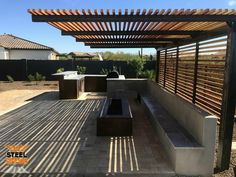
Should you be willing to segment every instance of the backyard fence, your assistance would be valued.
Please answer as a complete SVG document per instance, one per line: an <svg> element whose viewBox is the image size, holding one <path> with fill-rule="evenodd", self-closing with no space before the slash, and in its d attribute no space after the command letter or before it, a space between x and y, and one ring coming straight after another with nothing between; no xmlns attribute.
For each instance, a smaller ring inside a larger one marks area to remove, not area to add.
<svg viewBox="0 0 236 177"><path fill-rule="evenodd" d="M166 89L171 92L175 93L190 102L215 115L220 116L221 112L222 93L223 89L224 71L225 66L226 50L227 41L226 37L222 37L211 40L194 43L189 45L181 46L160 51L159 58L160 58L159 63L160 67L159 74L159 84Z"/></svg>
<svg viewBox="0 0 236 177"><path fill-rule="evenodd" d="M10 75L14 80L18 81L23 80L27 80L27 76L30 74L34 74L37 72L45 76L46 76L46 80L55 80L55 78L51 75L54 73L60 68L64 68L65 71L72 70L76 70L76 66L86 67L86 74L100 74L102 70L102 69L111 70L112 70L114 65L118 70L119 70L121 74L125 75L125 77L130 78L135 77L135 72L133 68L126 62L128 61L110 61L112 60L105 61L101 61L95 60L97 61L85 60L27 60L24 59L20 60L0 60L0 80L7 80L6 75ZM156 61L147 61L144 66L144 70L155 70Z"/></svg>

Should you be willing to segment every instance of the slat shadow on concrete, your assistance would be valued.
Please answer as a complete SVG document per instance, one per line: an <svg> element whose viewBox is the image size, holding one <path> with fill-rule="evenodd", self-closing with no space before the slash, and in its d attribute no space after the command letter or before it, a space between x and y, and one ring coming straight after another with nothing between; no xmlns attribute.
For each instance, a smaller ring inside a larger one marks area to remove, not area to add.
<svg viewBox="0 0 236 177"><path fill-rule="evenodd" d="M131 106L134 111L135 120L134 127L134 136L130 137L96 137L96 118L105 99L88 99L83 101L75 100L66 101L54 99L35 99L30 103L6 114L0 117L0 170L1 176L56 176L105 176L109 175L124 176L134 176L138 175L143 176L154 176L158 175L163 176L170 176L175 175L169 165L158 141L155 137L150 125L146 118L144 113L134 101ZM13 173L14 170L19 169L19 167L11 166L5 164L6 152L7 152L6 145L18 145L21 144L28 145L30 148L25 152L30 159L29 163L23 167L28 174Z"/></svg>

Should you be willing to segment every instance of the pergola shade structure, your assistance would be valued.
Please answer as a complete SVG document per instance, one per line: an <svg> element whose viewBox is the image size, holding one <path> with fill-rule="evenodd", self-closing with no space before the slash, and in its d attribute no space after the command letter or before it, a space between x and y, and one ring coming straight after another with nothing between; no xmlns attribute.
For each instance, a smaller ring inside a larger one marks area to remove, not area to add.
<svg viewBox="0 0 236 177"><path fill-rule="evenodd" d="M197 10L196 9L190 10L178 9L172 10L151 10L124 10L126 11L118 10L93 10L52 10L32 9L28 12L32 14L32 20L35 22L46 22L62 31L62 35L71 35L75 37L77 42L83 42L93 48L103 48L122 47L126 48L145 47L164 47L179 43L185 43L199 37L204 37L218 36L226 33L226 21L236 20L236 11L234 10L211 9Z"/></svg>
<svg viewBox="0 0 236 177"><path fill-rule="evenodd" d="M53 10L31 9L27 11L32 15L33 22L46 22L60 30L63 35L69 35L74 36L77 42L84 42L85 45L94 48L155 48L157 51L157 75L156 80L162 87L171 92L178 95L186 100L219 117L221 122L219 148L218 151L218 166L222 169L228 168L229 164L234 116L236 91L236 55L235 51L236 45L236 10L220 9L198 9L152 10L114 10Z"/></svg>

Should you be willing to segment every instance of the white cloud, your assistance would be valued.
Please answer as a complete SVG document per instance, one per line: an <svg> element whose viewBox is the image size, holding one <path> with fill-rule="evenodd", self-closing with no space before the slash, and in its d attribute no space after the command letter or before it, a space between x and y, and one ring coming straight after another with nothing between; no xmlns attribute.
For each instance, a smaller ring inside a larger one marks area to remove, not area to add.
<svg viewBox="0 0 236 177"><path fill-rule="evenodd" d="M229 6L235 6L236 4L236 0L230 0L228 3Z"/></svg>

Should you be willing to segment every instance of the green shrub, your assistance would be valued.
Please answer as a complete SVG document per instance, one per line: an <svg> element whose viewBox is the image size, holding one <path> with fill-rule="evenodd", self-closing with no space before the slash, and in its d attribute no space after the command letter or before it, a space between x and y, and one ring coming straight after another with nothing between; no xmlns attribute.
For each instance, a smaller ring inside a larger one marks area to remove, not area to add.
<svg viewBox="0 0 236 177"><path fill-rule="evenodd" d="M135 58L129 61L128 62L128 63L133 69L135 73L137 79L138 78L144 68L145 61L141 58Z"/></svg>
<svg viewBox="0 0 236 177"><path fill-rule="evenodd" d="M27 76L29 81L32 82L32 81L36 81L36 86L38 82L39 81L45 81L46 79L46 77L41 74L40 75L37 71L35 74L35 75L30 74Z"/></svg>
<svg viewBox="0 0 236 177"><path fill-rule="evenodd" d="M6 75L7 78L9 82L14 82L14 80L12 76L8 75Z"/></svg>
<svg viewBox="0 0 236 177"><path fill-rule="evenodd" d="M40 75L37 71L35 74L35 80L38 81L45 81L46 79L46 77L41 74Z"/></svg>
<svg viewBox="0 0 236 177"><path fill-rule="evenodd" d="M155 71L153 70L144 70L146 71L142 71L139 76L141 78L147 78L151 80L153 80L155 77Z"/></svg>
<svg viewBox="0 0 236 177"><path fill-rule="evenodd" d="M113 66L113 71L117 71L119 74L118 67L117 66Z"/></svg>
<svg viewBox="0 0 236 177"><path fill-rule="evenodd" d="M30 73L27 77L30 82L35 81L35 76L31 74Z"/></svg>
<svg viewBox="0 0 236 177"><path fill-rule="evenodd" d="M87 69L88 68L84 67L77 65L76 67L78 74L85 74Z"/></svg>
<svg viewBox="0 0 236 177"><path fill-rule="evenodd" d="M100 72L100 74L105 75L109 75L107 74L113 71L117 71L119 74L118 68L117 70L117 66L114 66L112 67L113 69L102 68Z"/></svg>
<svg viewBox="0 0 236 177"><path fill-rule="evenodd" d="M100 72L100 74L105 75L107 75L111 70L104 68L102 68Z"/></svg>
<svg viewBox="0 0 236 177"><path fill-rule="evenodd" d="M64 72L64 68L58 68L57 70L57 74L58 73Z"/></svg>

